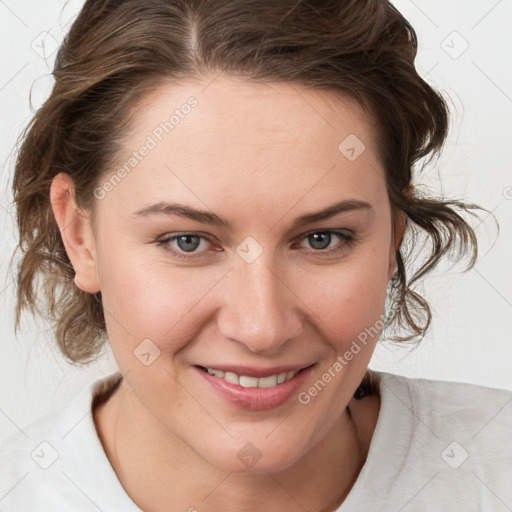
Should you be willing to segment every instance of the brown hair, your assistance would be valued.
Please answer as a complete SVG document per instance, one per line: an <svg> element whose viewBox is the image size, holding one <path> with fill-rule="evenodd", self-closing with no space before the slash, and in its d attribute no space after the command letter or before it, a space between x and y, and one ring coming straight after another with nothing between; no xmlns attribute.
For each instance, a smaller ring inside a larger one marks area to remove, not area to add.
<svg viewBox="0 0 512 512"><path fill-rule="evenodd" d="M397 253L397 270L388 292L395 313L386 319L385 327L392 330L394 341L421 340L430 324L431 312L427 302L411 286L432 270L449 250L460 258L468 252L470 269L478 257L475 232L460 214L480 207L410 193L412 170L440 152L448 130L448 111L445 100L417 74L414 64L417 51L416 32L388 0L114 0L87 0L58 53L54 71L55 84L50 96L34 117L21 137L13 184L22 256L17 271L16 330L23 309L44 313L53 324L56 340L63 354L73 363L84 363L94 359L107 337L100 291L91 295L74 286L74 271L66 253L48 196L53 177L61 171L70 174L74 181L77 206L95 214L94 189L112 165L127 127L127 112L141 96L164 81L196 78L221 72L244 79L265 82L289 82L323 89L356 99L372 116L378 136L380 155L386 172L388 193L395 213L405 212L408 236ZM420 235L431 239L430 254L408 282L405 267ZM46 300L42 308L35 288L38 277Z"/></svg>

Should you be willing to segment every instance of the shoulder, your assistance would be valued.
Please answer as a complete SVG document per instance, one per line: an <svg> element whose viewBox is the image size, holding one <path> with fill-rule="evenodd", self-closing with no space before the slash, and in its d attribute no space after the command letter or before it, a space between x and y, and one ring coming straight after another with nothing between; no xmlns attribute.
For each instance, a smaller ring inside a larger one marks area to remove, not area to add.
<svg viewBox="0 0 512 512"><path fill-rule="evenodd" d="M435 510L502 510L503 503L512 503L512 488L509 483L512 472L512 444L510 440L512 421L512 391L473 384L421 378L414 378L371 370L372 385L380 394L380 411L366 461L353 489L339 510L345 512L360 510L413 510L420 512Z"/></svg>
<svg viewBox="0 0 512 512"><path fill-rule="evenodd" d="M407 402L412 409L413 413L433 426L439 426L440 430L449 425L450 430L466 431L476 434L482 427L494 425L498 428L505 426L506 422L510 420L512 412L512 391L499 388L494 388L471 383L408 377L382 372L374 372L380 384L380 392L388 395L394 394Z"/></svg>
<svg viewBox="0 0 512 512"><path fill-rule="evenodd" d="M512 421L512 392L505 389L494 388L470 383L407 377L389 374L380 374L379 389L389 407L382 408L390 431L404 435L402 439L395 439L395 444L402 445L404 455L401 478L404 488L416 479L416 484L427 483L431 493L436 493L447 502L455 504L455 497L465 503L489 503L489 510L495 510L490 504L496 500L496 495L512 504L512 492L509 481L512 470L512 444L510 440ZM428 502L432 495L415 500L419 504L423 498Z"/></svg>
<svg viewBox="0 0 512 512"><path fill-rule="evenodd" d="M499 400L501 396L509 399L512 398L512 390L508 390L503 388L496 388L472 383L431 379L427 378L411 377L380 371L370 370L374 380L387 386L392 386L398 388L407 388L414 394L430 395L432 397L442 397L443 401L447 400L454 403L460 403L461 400L466 403L482 402L484 404L490 401Z"/></svg>
<svg viewBox="0 0 512 512"><path fill-rule="evenodd" d="M375 372L381 396L387 400L388 412L401 408L407 409L409 416L418 429L427 429L435 439L452 438L475 448L499 444L509 437L512 423L512 391L504 389L489 387L470 383L407 377L383 372Z"/></svg>
<svg viewBox="0 0 512 512"><path fill-rule="evenodd" d="M0 444L0 491L2 510L6 511L29 510L33 511L44 510L93 510L97 511L99 506L103 505L110 510L139 510L127 500L105 454L95 428L92 412L92 404L101 394L114 386L119 380L120 374L115 374L91 383L72 400L55 412L47 415L34 422ZM98 484L104 484L107 490L109 482L114 491L109 495L101 491ZM120 508L116 504L116 499L124 503ZM117 497L114 490L119 490Z"/></svg>

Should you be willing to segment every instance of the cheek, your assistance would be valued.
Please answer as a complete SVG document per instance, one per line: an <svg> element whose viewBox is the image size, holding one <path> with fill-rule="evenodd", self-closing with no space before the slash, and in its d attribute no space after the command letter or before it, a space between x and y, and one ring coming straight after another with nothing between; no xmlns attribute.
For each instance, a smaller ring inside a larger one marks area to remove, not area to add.
<svg viewBox="0 0 512 512"><path fill-rule="evenodd" d="M102 296L110 342L114 347L118 346L125 350L132 349L147 337L163 352L177 350L194 336L200 326L198 321L190 321L203 298L222 276L222 271L202 270L195 268L173 267L166 263L164 259L137 255L136 251L127 249L123 251L115 248L101 259L101 278Z"/></svg>
<svg viewBox="0 0 512 512"><path fill-rule="evenodd" d="M340 351L344 350L348 346L363 333L368 332L375 334L375 327L379 328L381 315L384 311L386 293L388 264L387 259L387 252L381 248L363 252L338 267L327 272L322 268L314 275L308 277L309 287L303 286L300 297L309 297L305 302L318 319L316 323L323 331L326 338ZM372 336L367 339L370 343Z"/></svg>

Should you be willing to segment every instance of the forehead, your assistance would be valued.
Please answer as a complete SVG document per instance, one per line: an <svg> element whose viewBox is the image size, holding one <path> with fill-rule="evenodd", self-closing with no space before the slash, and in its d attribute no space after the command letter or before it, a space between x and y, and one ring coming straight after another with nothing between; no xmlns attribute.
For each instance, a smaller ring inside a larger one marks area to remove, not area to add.
<svg viewBox="0 0 512 512"><path fill-rule="evenodd" d="M182 131L202 127L192 135L203 140L225 141L235 146L250 139L254 146L263 141L270 150L275 144L309 140L316 144L328 134L336 140L355 132L375 151L374 123L355 99L341 93L284 82L260 83L221 74L192 81L176 83L163 83L137 102L130 114L132 131L135 135L154 131L159 126L171 121L173 136L178 136ZM193 101L195 105L191 110L186 106ZM164 129L164 135L169 135L169 131Z"/></svg>
<svg viewBox="0 0 512 512"><path fill-rule="evenodd" d="M255 83L221 75L178 84L165 83L144 97L130 112L130 130L123 142L124 149L119 156L117 165L129 171L113 195L126 204L140 203L144 200L163 201L185 196L196 204L201 198L220 207L229 199L234 204L249 200L260 203L259 207L271 210L281 204L290 205L307 195L302 203L343 199L347 196L370 201L384 185L384 175L377 154L371 120L355 100L289 83Z"/></svg>

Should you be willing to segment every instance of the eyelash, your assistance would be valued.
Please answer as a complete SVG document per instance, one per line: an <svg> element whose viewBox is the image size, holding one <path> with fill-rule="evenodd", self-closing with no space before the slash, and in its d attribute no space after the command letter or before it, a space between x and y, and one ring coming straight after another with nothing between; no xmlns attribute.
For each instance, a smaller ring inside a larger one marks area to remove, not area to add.
<svg viewBox="0 0 512 512"><path fill-rule="evenodd" d="M323 255L331 255L339 253L355 244L358 240L355 234L352 232L328 229L329 230L318 230L307 233L298 238L299 241L306 239L310 236L316 234L327 234L334 235L340 238L343 243L337 244L334 248L328 249L314 249L310 252ZM184 232L182 233L177 233L162 239L155 240L155 243L165 251L177 258L180 259L189 261L194 259L201 258L204 253L205 252L199 253L180 251L170 247L169 243L176 240L180 237L189 235L211 242L208 237L203 236L196 233Z"/></svg>

